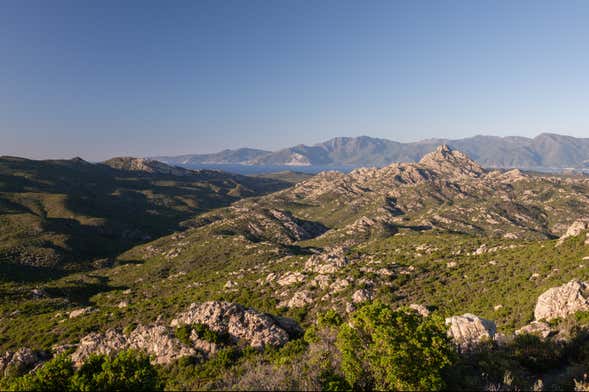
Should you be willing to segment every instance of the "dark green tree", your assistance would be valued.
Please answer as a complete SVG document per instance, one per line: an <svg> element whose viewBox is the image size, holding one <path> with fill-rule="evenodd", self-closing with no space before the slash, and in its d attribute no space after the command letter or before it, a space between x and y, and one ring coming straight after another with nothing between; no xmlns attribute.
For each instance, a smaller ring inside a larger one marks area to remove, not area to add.
<svg viewBox="0 0 589 392"><path fill-rule="evenodd" d="M449 339L442 319L436 316L424 317L409 309L392 310L389 306L377 302L362 307L351 315L350 324L342 324L337 339L337 345L342 354L342 369L347 382L356 389L371 390L438 390L444 388L445 384L442 377L442 371L454 362L455 350Z"/></svg>

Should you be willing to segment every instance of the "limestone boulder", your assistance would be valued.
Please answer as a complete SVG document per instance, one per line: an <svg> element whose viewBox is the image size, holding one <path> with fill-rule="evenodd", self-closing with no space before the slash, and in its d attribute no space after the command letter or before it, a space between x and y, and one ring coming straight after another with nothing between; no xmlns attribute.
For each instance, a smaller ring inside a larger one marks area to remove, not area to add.
<svg viewBox="0 0 589 392"><path fill-rule="evenodd" d="M535 320L545 320L549 321L556 318L562 318L580 311L584 311L589 310L589 299L587 294L588 288L586 283L578 280L573 280L561 286L550 288L538 297L534 312Z"/></svg>
<svg viewBox="0 0 589 392"><path fill-rule="evenodd" d="M482 342L495 340L494 338L496 331L496 326L494 322L489 320L484 319L472 314L467 313L461 316L453 316L445 320L447 326L449 326L448 334L454 341L461 351L467 351L473 349Z"/></svg>

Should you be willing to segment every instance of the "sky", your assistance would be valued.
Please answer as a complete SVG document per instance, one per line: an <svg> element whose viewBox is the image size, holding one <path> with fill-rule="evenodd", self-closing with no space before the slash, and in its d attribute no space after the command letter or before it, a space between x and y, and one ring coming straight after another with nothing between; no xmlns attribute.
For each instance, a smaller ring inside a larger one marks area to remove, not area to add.
<svg viewBox="0 0 589 392"><path fill-rule="evenodd" d="M213 0L170 1L4 0L0 3L0 154L36 158L81 157L93 161L121 155L148 156L211 152L246 146L273 150L299 144L314 144L333 137L366 135L411 142L432 137L462 138L479 134L534 136L546 131L589 138L589 1L397 1Z"/></svg>

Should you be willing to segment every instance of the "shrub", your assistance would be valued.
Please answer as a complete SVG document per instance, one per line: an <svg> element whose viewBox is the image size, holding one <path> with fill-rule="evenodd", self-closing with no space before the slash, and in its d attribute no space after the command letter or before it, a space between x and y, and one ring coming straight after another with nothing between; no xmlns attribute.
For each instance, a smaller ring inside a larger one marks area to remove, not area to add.
<svg viewBox="0 0 589 392"><path fill-rule="evenodd" d="M131 390L144 391L161 389L157 373L153 366L150 364L149 357L145 354L132 351L122 351L116 357L100 356L91 356L88 359L72 379L71 384L74 390L87 391L102 390L100 391L119 390Z"/></svg>
<svg viewBox="0 0 589 392"><path fill-rule="evenodd" d="M193 328L189 325L183 325L175 329L175 336L183 343L187 345L191 345L190 337L192 329Z"/></svg>
<svg viewBox="0 0 589 392"><path fill-rule="evenodd" d="M203 324L194 324L193 328L199 338L211 343L221 344L229 342L229 336L227 333L217 332L210 329L207 325Z"/></svg>
<svg viewBox="0 0 589 392"><path fill-rule="evenodd" d="M61 391L67 390L80 391L136 390L154 390L161 389L157 374L146 355L128 351L123 351L113 358L102 355L91 355L76 373L70 358L65 354L60 355L49 361L33 373L14 379L1 388L15 391L26 390Z"/></svg>
<svg viewBox="0 0 589 392"><path fill-rule="evenodd" d="M335 310L331 309L326 312L318 315L317 320L317 324L320 328L323 327L339 327L343 322L342 318Z"/></svg>
<svg viewBox="0 0 589 392"><path fill-rule="evenodd" d="M16 391L29 390L60 391L69 389L70 381L74 373L74 369L71 359L64 354L62 354L45 363L41 368L34 372L14 379L5 387L8 390Z"/></svg>
<svg viewBox="0 0 589 392"><path fill-rule="evenodd" d="M342 368L345 378L353 388L385 390L432 390L441 389L445 386L442 376L442 371L454 362L455 351L447 335L443 320L435 315L424 318L406 309L394 311L388 306L378 302L364 306L354 313L351 318L352 326L345 324L341 325L337 340L337 345L342 354Z"/></svg>

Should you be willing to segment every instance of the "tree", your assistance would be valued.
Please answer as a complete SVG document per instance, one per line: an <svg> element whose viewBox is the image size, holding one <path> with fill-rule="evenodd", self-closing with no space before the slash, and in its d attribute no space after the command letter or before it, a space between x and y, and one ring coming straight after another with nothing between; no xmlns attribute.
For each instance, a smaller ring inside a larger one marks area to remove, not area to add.
<svg viewBox="0 0 589 392"><path fill-rule="evenodd" d="M385 304L376 302L364 306L351 315L350 324L342 324L337 339L337 345L342 354L342 369L346 379L355 389L398 390L439 390L445 386L441 372L452 363L456 353L449 339L442 319L436 316L424 317L409 309L393 310Z"/></svg>

